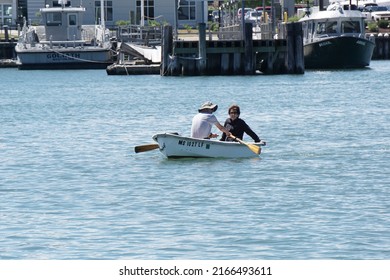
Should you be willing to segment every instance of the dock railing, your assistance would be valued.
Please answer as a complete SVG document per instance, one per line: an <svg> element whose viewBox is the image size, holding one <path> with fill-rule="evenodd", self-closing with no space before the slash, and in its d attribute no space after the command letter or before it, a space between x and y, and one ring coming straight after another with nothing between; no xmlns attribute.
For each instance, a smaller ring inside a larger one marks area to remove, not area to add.
<svg viewBox="0 0 390 280"><path fill-rule="evenodd" d="M162 32L162 26L151 26L129 25L125 26L118 26L117 30L117 34L116 36L119 42L131 42L146 45L154 45L161 44Z"/></svg>

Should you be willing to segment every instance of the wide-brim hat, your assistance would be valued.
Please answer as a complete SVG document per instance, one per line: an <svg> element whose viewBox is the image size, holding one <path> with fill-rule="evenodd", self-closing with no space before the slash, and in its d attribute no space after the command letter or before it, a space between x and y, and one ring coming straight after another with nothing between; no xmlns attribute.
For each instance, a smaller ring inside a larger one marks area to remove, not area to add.
<svg viewBox="0 0 390 280"><path fill-rule="evenodd" d="M217 104L213 104L213 103L209 101L207 102L206 102L203 104L202 105L198 110L200 113L203 110L207 109L211 109L214 113L218 108L218 105Z"/></svg>

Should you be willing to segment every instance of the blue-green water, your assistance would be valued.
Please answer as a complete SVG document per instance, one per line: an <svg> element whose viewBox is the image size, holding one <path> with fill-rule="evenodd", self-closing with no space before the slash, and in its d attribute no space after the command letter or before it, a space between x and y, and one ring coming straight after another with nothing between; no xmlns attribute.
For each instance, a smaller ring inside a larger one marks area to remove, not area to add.
<svg viewBox="0 0 390 280"><path fill-rule="evenodd" d="M303 75L208 77L110 76L103 70L85 71L19 71L15 69L1 69L0 116L0 259L390 259L390 96L390 61L372 61L370 69L349 71L308 71ZM267 144L259 158L230 160L206 159L167 160L158 150L135 154L134 146L153 142L152 135L161 132L176 132L189 135L191 120L200 105L207 100L217 103L220 109L215 113L222 123L227 116L227 107L233 103L241 105L241 116Z"/></svg>

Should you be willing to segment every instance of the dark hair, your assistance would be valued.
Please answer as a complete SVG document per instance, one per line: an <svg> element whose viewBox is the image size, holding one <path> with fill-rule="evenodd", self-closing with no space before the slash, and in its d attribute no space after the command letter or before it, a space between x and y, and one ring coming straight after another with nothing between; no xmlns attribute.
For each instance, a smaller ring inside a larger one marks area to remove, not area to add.
<svg viewBox="0 0 390 280"><path fill-rule="evenodd" d="M237 105L234 105L230 106L228 110L228 114L231 114L229 113L233 110L237 111L238 115L240 115L240 107Z"/></svg>

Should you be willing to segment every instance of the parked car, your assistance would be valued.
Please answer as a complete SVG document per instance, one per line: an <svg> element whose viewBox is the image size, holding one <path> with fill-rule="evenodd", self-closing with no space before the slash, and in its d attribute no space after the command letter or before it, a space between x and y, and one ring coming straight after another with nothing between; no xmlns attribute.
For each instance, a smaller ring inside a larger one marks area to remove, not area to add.
<svg viewBox="0 0 390 280"><path fill-rule="evenodd" d="M258 6L260 7L256 7L255 10L263 13L263 12L267 13L269 19L273 18L272 17L272 7L270 6L266 6L264 10L263 8L265 7L262 6Z"/></svg>
<svg viewBox="0 0 390 280"><path fill-rule="evenodd" d="M212 10L212 19L211 21L215 22L219 22L220 16L222 19L225 14L225 12L223 11L218 10L214 10L213 12Z"/></svg>
<svg viewBox="0 0 390 280"><path fill-rule="evenodd" d="M245 22L249 22L253 24L254 25L261 22L262 12L263 11L258 11L254 10L256 11L250 11L245 14Z"/></svg>
<svg viewBox="0 0 390 280"><path fill-rule="evenodd" d="M372 20L376 21L383 20L390 20L390 10L388 6L386 11L380 11L372 12L371 14Z"/></svg>
<svg viewBox="0 0 390 280"><path fill-rule="evenodd" d="M270 16L272 8L271 6L266 6L265 8L265 12L267 12ZM258 11L263 11L263 6L258 6L260 7L256 7L255 10Z"/></svg>
<svg viewBox="0 0 390 280"><path fill-rule="evenodd" d="M362 13L366 18L366 21L371 21L376 20L377 16L376 18L373 17L377 14L378 15L383 12L389 12L387 7L385 6L377 6L371 5L363 8Z"/></svg>
<svg viewBox="0 0 390 280"><path fill-rule="evenodd" d="M239 8L237 12L237 15L240 20L241 18L241 14L242 8ZM252 8L244 8L244 17L246 13L253 10Z"/></svg>

